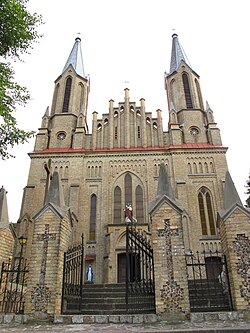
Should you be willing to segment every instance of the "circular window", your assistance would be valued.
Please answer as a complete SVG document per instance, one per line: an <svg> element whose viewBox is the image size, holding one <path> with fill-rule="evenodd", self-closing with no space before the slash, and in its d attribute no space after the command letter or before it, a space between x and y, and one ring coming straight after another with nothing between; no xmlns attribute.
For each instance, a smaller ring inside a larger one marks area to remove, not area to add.
<svg viewBox="0 0 250 333"><path fill-rule="evenodd" d="M190 134L195 136L199 134L199 130L195 127L192 127L190 130Z"/></svg>
<svg viewBox="0 0 250 333"><path fill-rule="evenodd" d="M60 140L64 140L66 137L66 133L64 132L59 132L57 135L57 139Z"/></svg>

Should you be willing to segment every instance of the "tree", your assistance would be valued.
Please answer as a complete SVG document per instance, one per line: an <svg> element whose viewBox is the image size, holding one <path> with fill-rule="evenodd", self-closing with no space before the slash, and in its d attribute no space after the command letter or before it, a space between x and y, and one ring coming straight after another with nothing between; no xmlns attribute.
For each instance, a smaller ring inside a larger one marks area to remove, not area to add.
<svg viewBox="0 0 250 333"><path fill-rule="evenodd" d="M244 186L247 188L247 192L245 193L249 196L248 197L246 200L246 207L250 208L250 175L249 173L249 177L246 183L248 185Z"/></svg>
<svg viewBox="0 0 250 333"><path fill-rule="evenodd" d="M21 55L28 52L34 42L37 42L41 36L36 29L42 22L41 16L35 13L31 14L27 9L28 0L0 0L0 158L5 159L13 156L8 152L8 148L26 142L34 135L34 131L25 131L19 128L14 114L18 105L26 105L30 98L30 94L26 88L19 85L14 81L14 71L8 59L17 60L21 60Z"/></svg>

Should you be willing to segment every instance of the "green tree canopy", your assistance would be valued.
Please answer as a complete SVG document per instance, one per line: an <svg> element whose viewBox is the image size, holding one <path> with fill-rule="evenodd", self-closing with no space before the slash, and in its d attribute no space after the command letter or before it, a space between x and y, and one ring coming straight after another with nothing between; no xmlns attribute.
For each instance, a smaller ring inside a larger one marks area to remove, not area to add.
<svg viewBox="0 0 250 333"><path fill-rule="evenodd" d="M245 193L249 196L248 197L246 200L246 207L249 207L250 209L250 174L249 177L246 183L247 184L246 186L247 192Z"/></svg>
<svg viewBox="0 0 250 333"><path fill-rule="evenodd" d="M0 157L3 159L11 157L8 151L8 147L13 147L14 145L23 143L33 136L35 132L29 131L27 132L19 128L14 114L18 105L25 105L31 97L27 89L17 84L14 79L14 71L8 59L21 59L21 55L28 52L35 41L36 43L41 36L37 31L37 27L43 22L41 16L35 13L31 14L27 9L28 0L0 0Z"/></svg>

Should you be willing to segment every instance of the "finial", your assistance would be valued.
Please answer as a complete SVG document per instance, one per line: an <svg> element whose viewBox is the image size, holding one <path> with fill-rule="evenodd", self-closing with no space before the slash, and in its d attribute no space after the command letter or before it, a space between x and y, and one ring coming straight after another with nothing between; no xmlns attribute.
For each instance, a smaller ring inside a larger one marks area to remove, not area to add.
<svg viewBox="0 0 250 333"><path fill-rule="evenodd" d="M77 43L79 41L80 43L81 39L79 36L82 34L79 32L78 31L77 35L80 35L76 37L75 40Z"/></svg>

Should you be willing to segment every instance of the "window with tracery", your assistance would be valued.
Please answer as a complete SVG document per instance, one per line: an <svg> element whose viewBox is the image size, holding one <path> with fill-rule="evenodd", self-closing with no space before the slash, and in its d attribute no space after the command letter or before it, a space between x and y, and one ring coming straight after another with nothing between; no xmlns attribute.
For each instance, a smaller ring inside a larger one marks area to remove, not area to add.
<svg viewBox="0 0 250 333"><path fill-rule="evenodd" d="M139 223L144 223L144 203L143 190L142 186L138 184L139 181L137 177L135 177L129 173L124 174L126 175L120 177L119 182L118 180L119 185L115 186L114 190L113 199L113 220L114 224L125 223L124 215L124 211L126 204L131 204L133 209L133 216L137 221Z"/></svg>
<svg viewBox="0 0 250 333"><path fill-rule="evenodd" d="M199 192L198 197L199 208L201 225L202 233L202 235L216 235L215 221L214 217L212 199L211 195L208 189L204 187L202 187Z"/></svg>

